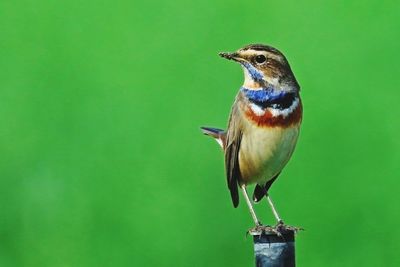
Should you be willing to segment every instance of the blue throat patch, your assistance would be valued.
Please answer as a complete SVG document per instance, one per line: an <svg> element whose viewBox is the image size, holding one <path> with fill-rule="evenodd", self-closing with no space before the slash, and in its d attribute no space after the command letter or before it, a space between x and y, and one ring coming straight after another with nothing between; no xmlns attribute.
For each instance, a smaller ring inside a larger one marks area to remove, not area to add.
<svg viewBox="0 0 400 267"><path fill-rule="evenodd" d="M263 74L259 71L251 64L247 62L242 62L241 64L246 68L250 75L253 80L257 82L263 81Z"/></svg>
<svg viewBox="0 0 400 267"><path fill-rule="evenodd" d="M264 109L269 107L282 110L290 107L297 96L297 94L293 92L282 92L284 91L277 92L271 87L264 88L260 90L251 90L243 87L239 90L244 93L244 94L249 100L251 102L255 104Z"/></svg>
<svg viewBox="0 0 400 267"><path fill-rule="evenodd" d="M253 100L259 102L265 102L278 99L283 97L284 95L289 93L282 92L284 91L277 92L271 87L263 88L260 90L251 90L244 87L240 87L242 88L240 89L246 96L249 100Z"/></svg>

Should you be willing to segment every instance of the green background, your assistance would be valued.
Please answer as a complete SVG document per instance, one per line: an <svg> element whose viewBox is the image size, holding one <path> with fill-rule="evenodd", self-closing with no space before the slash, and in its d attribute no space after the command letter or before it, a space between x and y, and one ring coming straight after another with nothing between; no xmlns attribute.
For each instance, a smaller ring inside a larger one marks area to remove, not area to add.
<svg viewBox="0 0 400 267"><path fill-rule="evenodd" d="M49 1L21 1L1 0L0 6L0 266L253 266L252 240L244 234L253 222L242 199L239 209L233 209L225 182L222 153L215 142L201 135L199 125L225 127L230 107L243 78L240 66L217 57L219 51L233 51L248 43L267 43L277 47L286 54L300 84L304 107L304 120L300 139L294 156L281 176L271 189L271 194L285 222L306 228L297 237L297 261L299 266L399 266L400 215L399 198L400 125L399 120L400 75L399 70L400 14L398 1L191 1ZM264 201L255 208L265 224L275 222Z"/></svg>

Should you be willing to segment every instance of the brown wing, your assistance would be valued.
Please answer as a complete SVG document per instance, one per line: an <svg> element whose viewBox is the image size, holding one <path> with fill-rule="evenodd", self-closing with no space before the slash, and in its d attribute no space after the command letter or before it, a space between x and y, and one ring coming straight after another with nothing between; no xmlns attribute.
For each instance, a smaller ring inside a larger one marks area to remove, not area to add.
<svg viewBox="0 0 400 267"><path fill-rule="evenodd" d="M225 166L226 170L227 180L228 187L230 191L233 204L235 208L239 205L238 185L241 180L241 176L239 162L239 153L242 136L242 129L241 116L238 105L238 97L236 100L232 108L230 116L229 121L226 137L225 160Z"/></svg>

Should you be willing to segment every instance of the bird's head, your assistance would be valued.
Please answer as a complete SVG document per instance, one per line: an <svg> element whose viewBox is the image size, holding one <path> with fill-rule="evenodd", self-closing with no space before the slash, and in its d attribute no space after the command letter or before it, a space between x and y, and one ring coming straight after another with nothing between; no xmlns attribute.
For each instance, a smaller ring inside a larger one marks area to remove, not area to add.
<svg viewBox="0 0 400 267"><path fill-rule="evenodd" d="M289 64L284 55L278 50L270 46L259 44L250 44L232 53L218 53L222 57L240 63L244 70L245 79L243 87L256 90L260 88L273 87L276 89L286 91L299 90L299 86L293 74Z"/></svg>

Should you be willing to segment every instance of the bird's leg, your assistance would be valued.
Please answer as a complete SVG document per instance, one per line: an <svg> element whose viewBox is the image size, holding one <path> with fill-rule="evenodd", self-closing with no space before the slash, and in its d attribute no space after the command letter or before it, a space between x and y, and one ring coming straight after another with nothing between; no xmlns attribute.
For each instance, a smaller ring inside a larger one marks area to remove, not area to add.
<svg viewBox="0 0 400 267"><path fill-rule="evenodd" d="M241 187L243 194L245 198L246 202L248 206L252 217L256 225L257 226L261 226L261 222L258 219L255 212L251 202L247 193L246 187L243 183L240 187Z"/></svg>
<svg viewBox="0 0 400 267"><path fill-rule="evenodd" d="M276 219L278 223L278 225L282 225L284 224L275 207L269 195L266 195L266 198L271 208L275 218L276 218Z"/></svg>

